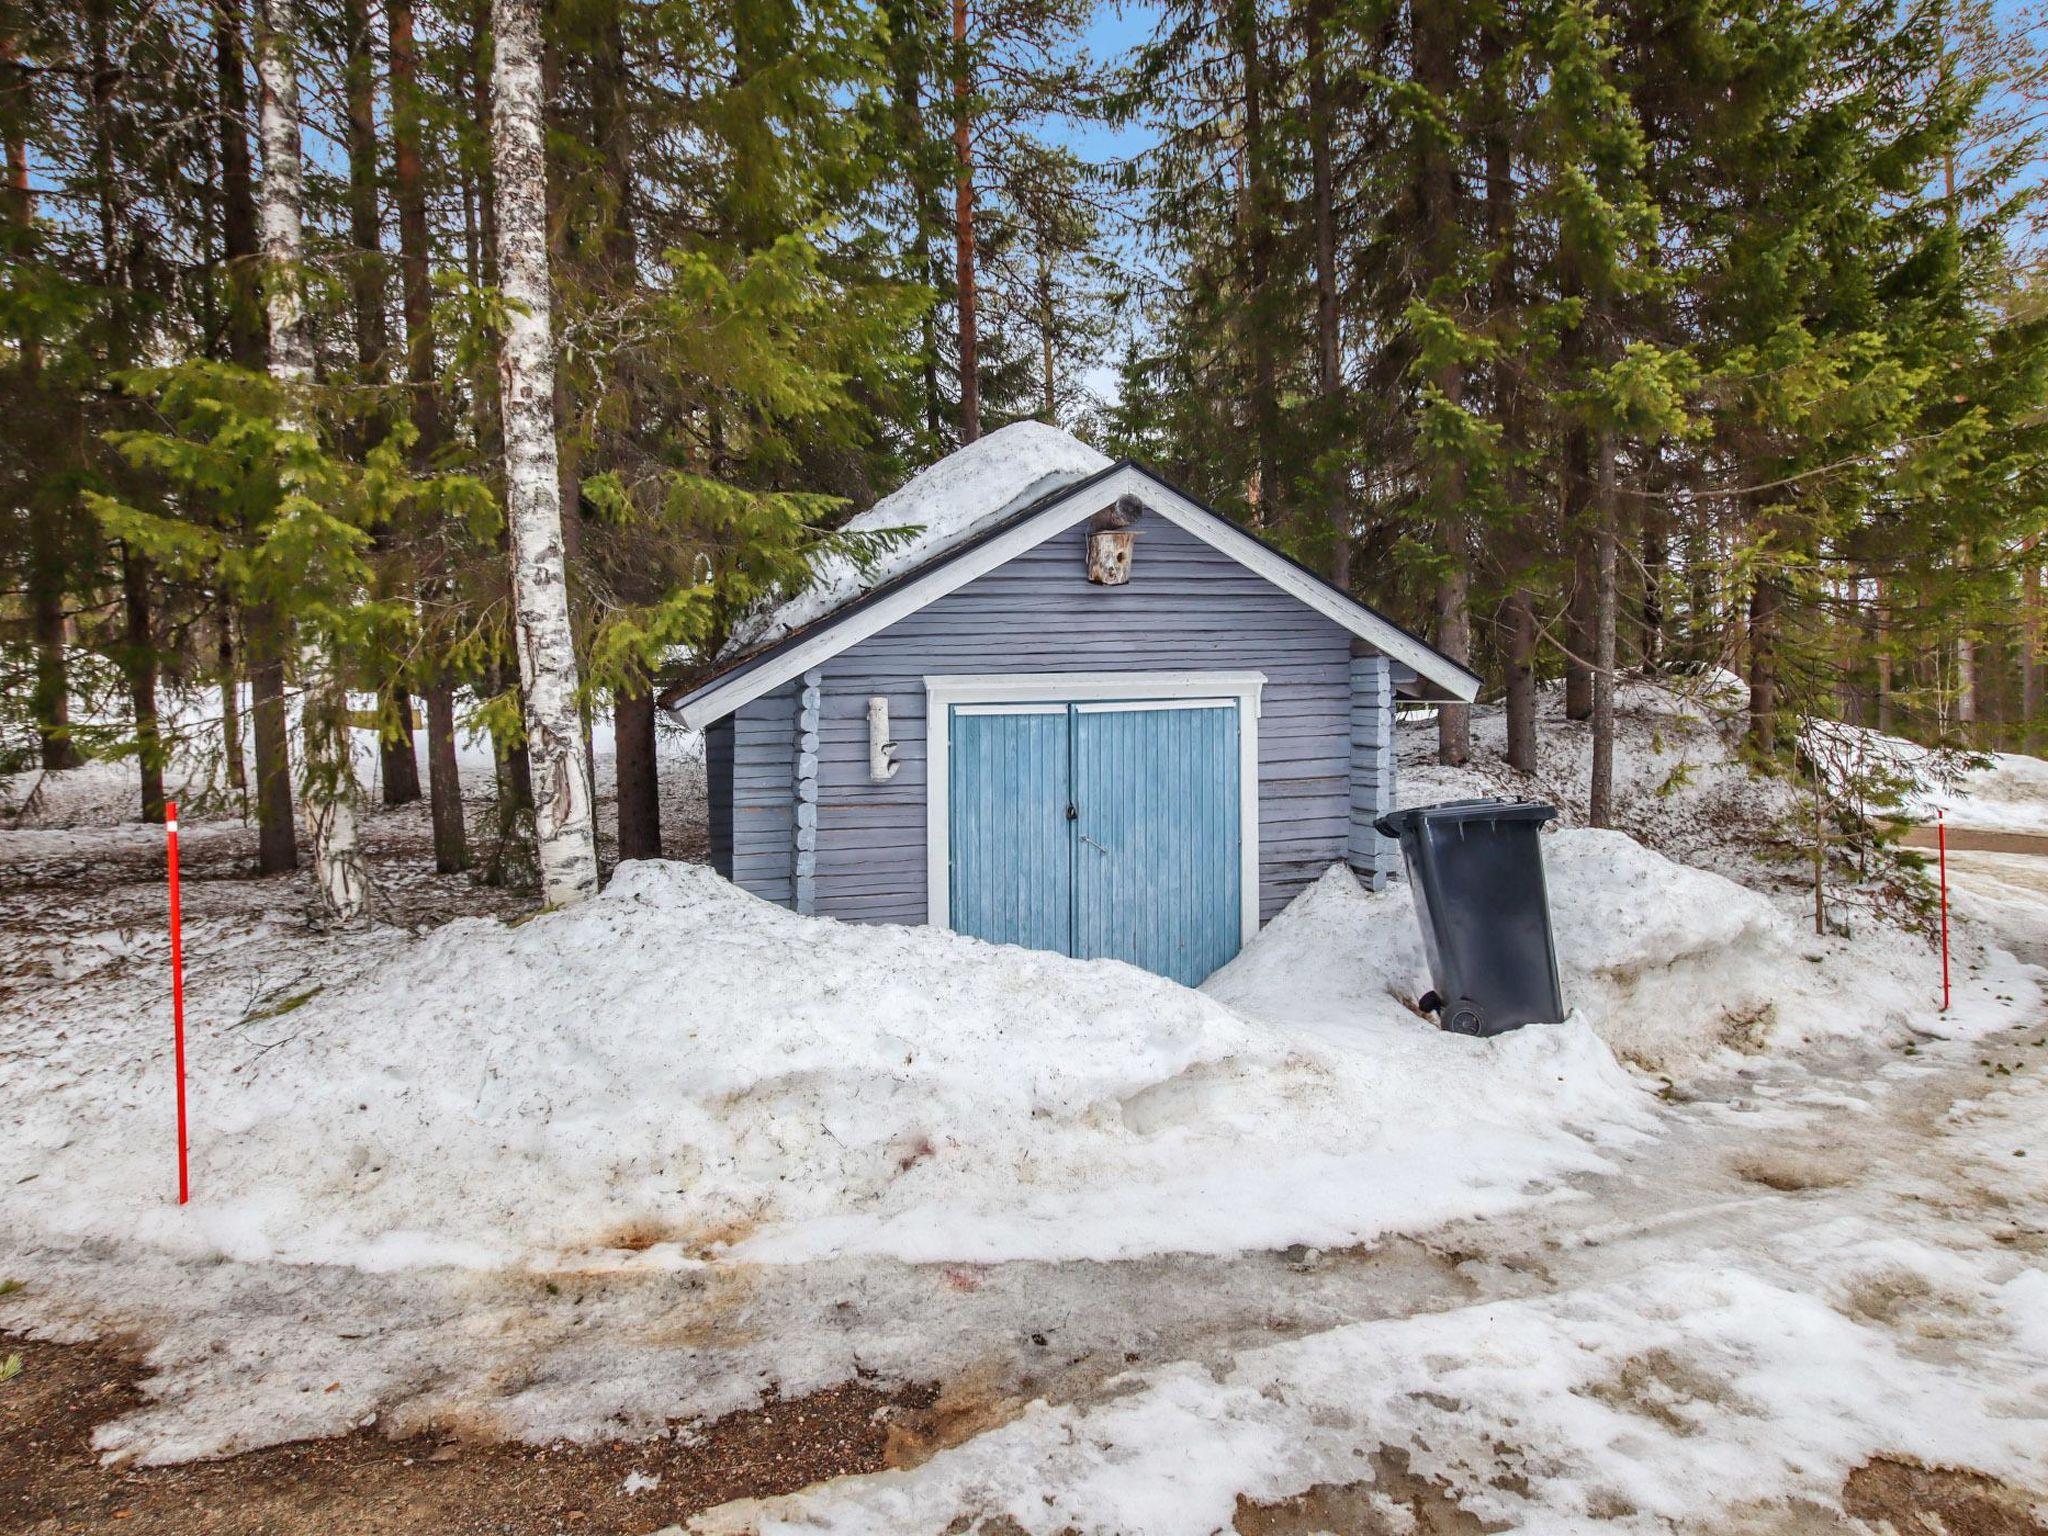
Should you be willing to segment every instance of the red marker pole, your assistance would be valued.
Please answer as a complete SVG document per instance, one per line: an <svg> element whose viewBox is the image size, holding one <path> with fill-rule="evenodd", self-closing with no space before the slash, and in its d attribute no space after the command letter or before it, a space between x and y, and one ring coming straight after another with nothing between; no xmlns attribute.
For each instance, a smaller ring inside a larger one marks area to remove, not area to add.
<svg viewBox="0 0 2048 1536"><path fill-rule="evenodd" d="M181 919L177 806L174 802L165 805L165 823L167 835L170 932L174 1034L178 1180L178 1204L189 1203L188 1147Z"/></svg>
<svg viewBox="0 0 2048 1536"><path fill-rule="evenodd" d="M1950 1006L1951 994L1950 981L1949 908L1946 863L1945 817L1943 811L1937 809L1937 826L1939 860L1943 995L1942 1012L1946 1013Z"/></svg>

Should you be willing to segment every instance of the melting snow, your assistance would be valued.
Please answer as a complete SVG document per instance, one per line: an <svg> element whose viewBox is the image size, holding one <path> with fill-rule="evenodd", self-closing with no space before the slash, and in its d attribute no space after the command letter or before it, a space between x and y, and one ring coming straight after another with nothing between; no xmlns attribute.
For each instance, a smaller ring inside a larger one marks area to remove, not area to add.
<svg viewBox="0 0 2048 1536"><path fill-rule="evenodd" d="M1059 428L1027 419L1004 427L943 458L845 525L847 531L869 533L901 529L916 530L908 542L884 554L864 570L851 560L834 556L820 561L808 588L785 602L740 621L723 655L732 657L774 641L825 616L870 589L929 561L1030 502L1110 466L1111 460Z"/></svg>

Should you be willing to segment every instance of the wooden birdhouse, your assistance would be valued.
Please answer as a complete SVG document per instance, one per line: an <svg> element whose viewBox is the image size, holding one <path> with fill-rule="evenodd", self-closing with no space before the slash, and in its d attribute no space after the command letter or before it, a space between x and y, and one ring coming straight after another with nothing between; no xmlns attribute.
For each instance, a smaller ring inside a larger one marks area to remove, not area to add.
<svg viewBox="0 0 2048 1536"><path fill-rule="evenodd" d="M1143 509L1134 497L1125 496L1112 506L1098 513L1091 519L1086 542L1086 575L1091 583L1108 586L1124 585L1129 582L1135 549L1135 525Z"/></svg>

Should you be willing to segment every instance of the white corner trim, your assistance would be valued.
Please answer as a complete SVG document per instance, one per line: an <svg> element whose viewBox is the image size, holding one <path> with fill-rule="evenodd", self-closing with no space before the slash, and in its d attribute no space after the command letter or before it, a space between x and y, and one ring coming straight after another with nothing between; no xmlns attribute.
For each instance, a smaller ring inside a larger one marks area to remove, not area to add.
<svg viewBox="0 0 2048 1536"><path fill-rule="evenodd" d="M1260 926L1260 862L1258 725L1265 674L1256 671L1198 672L1109 672L926 675L926 741L927 871L928 923L950 929L950 725L955 706L977 713L1036 713L1051 705L1137 707L1148 703L1165 708L1233 706L1237 709L1239 754L1240 945L1250 943Z"/></svg>
<svg viewBox="0 0 2048 1536"><path fill-rule="evenodd" d="M685 725L698 730L961 587L1130 494L1170 522L1243 565L1460 700L1476 698L1480 680L1386 620L1270 550L1226 520L1206 510L1144 470L1129 466L1053 502L1039 513L962 554L904 580L900 586L838 621L823 620L815 633L774 658L715 681L682 702L677 712Z"/></svg>

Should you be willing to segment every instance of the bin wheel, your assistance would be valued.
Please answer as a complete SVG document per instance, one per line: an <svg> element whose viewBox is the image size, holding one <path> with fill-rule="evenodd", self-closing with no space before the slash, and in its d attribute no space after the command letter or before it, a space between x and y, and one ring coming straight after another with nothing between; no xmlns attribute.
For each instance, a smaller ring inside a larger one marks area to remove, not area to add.
<svg viewBox="0 0 2048 1536"><path fill-rule="evenodd" d="M1452 1032L1476 1036L1484 1034L1484 1016L1481 1007L1469 998L1462 997L1445 1011L1442 1027Z"/></svg>
<svg viewBox="0 0 2048 1536"><path fill-rule="evenodd" d="M1424 993L1417 1001L1417 1008L1423 1013L1436 1013L1443 1007L1443 998L1433 989Z"/></svg>

